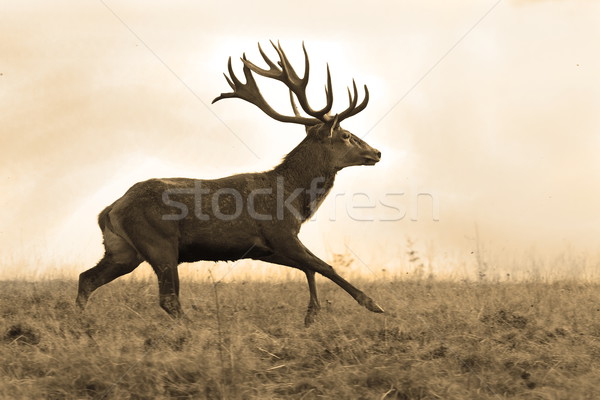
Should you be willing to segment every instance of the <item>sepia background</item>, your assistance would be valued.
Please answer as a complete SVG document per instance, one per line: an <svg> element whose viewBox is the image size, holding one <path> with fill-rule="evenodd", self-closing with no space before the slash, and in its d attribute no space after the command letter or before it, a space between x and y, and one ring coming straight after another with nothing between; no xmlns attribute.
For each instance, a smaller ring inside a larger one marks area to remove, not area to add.
<svg viewBox="0 0 600 400"><path fill-rule="evenodd" d="M315 217L302 228L301 239L323 258L348 257L357 273L376 276L423 267L440 276L471 277L477 272L497 277L533 274L589 277L600 272L600 160L600 52L600 4L592 1L384 1L369 5L356 1L284 3L279 1L229 2L55 1L24 1L4 4L0 19L0 202L0 243L1 275L62 269L77 273L92 266L102 253L101 235L96 223L97 212L120 196L135 182L153 177L179 176L205 178L270 169L303 138L304 128L272 121L254 106L237 99L210 104L213 98L229 89L222 75L229 55L241 73L240 57L244 51L251 60L259 60L257 41L274 56L267 40L279 40L294 63L302 63L301 43L303 39L312 61L310 95L314 104L322 104L326 62L331 66L335 95L334 111L347 107L346 87L353 79L368 86L372 96L366 111L344 122L344 126L384 153L376 167L352 167L340 172L333 191ZM277 110L290 112L285 89L263 79L258 83Z"/></svg>

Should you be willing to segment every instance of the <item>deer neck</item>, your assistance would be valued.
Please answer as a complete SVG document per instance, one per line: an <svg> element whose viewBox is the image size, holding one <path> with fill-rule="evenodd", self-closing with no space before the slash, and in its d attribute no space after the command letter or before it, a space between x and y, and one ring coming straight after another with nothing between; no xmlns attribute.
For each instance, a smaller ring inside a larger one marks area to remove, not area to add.
<svg viewBox="0 0 600 400"><path fill-rule="evenodd" d="M273 171L283 186L285 191L288 195L296 193L294 202L296 207L300 212L302 221L310 218L321 204L333 186L336 174L338 170L332 167L330 157L325 146L308 137L291 151Z"/></svg>

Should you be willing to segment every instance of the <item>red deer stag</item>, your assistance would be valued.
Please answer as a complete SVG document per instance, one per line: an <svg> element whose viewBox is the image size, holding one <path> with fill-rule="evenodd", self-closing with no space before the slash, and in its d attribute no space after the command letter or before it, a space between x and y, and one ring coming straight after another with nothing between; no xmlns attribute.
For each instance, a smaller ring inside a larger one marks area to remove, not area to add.
<svg viewBox="0 0 600 400"><path fill-rule="evenodd" d="M321 274L334 282L370 311L380 313L384 311L371 298L337 274L335 270L308 250L297 237L302 223L311 217L332 187L336 173L345 167L357 165L375 165L380 159L381 153L339 125L343 120L360 112L367 106L369 95L366 85L364 99L359 105L357 87L353 81L353 93L348 89L350 106L335 116L329 115L334 101L330 73L327 66L326 106L316 111L309 105L306 94L309 75L309 58L303 44L305 66L304 75L301 79L292 67L281 46L272 43L280 59L276 65L259 46L260 53L270 69L263 69L242 57L245 84L234 75L230 56L228 64L229 77L224 75L233 92L220 94L213 102L228 98L240 98L253 104L276 121L305 125L306 137L273 169L265 172L241 174L214 180L202 180L182 178L152 179L135 184L120 198L100 213L99 223L104 239L105 253L98 265L80 274L77 303L82 309L94 290L118 277L131 272L144 260L150 264L158 277L160 305L171 317L183 316L179 298L178 263L203 260L228 261L249 258L301 269L306 274L310 296L305 324L313 323L320 308L315 282L315 273ZM253 73L283 82L289 90L294 116L283 115L272 109L259 91ZM297 108L294 96L307 116L302 116Z"/></svg>

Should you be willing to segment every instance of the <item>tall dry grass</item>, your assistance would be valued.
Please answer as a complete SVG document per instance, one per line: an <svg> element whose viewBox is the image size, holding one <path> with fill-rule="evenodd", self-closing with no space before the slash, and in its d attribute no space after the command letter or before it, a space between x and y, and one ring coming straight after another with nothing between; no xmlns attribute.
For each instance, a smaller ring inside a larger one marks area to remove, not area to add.
<svg viewBox="0 0 600 400"><path fill-rule="evenodd" d="M388 311L384 315L373 314L358 306L349 296L328 282L319 281L323 310L316 324L304 329L302 322L308 296L304 281L237 282L183 281L181 296L187 319L172 321L158 306L155 279L118 280L96 291L84 313L74 308L75 280L0 281L0 398L98 399L153 398L227 399L339 399L490 399L513 398L550 399L600 399L600 285L574 282L448 282L425 278L366 282L359 284Z"/></svg>

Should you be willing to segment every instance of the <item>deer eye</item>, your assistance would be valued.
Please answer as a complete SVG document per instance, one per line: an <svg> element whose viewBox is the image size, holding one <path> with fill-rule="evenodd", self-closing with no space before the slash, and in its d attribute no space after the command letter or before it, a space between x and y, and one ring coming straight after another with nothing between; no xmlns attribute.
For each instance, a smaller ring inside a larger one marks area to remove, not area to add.
<svg viewBox="0 0 600 400"><path fill-rule="evenodd" d="M351 135L349 135L351 134L347 132L343 132L342 135L342 139L347 140L349 139Z"/></svg>

